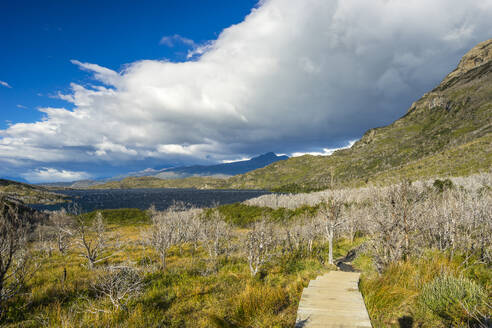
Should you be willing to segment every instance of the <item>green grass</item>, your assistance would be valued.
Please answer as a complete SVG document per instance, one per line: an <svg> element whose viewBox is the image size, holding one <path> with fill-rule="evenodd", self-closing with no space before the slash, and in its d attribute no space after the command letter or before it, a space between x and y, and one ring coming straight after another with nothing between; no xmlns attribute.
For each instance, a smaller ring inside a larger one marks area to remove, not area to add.
<svg viewBox="0 0 492 328"><path fill-rule="evenodd" d="M219 212L224 216L225 221L235 226L244 228L249 226L253 223L258 221L266 217L269 221L277 223L287 223L305 216L311 217L315 215L319 207L302 206L293 210L282 208L274 209L267 207L261 207L248 205L240 203L236 203L234 204L222 205L218 207Z"/></svg>
<svg viewBox="0 0 492 328"><path fill-rule="evenodd" d="M328 252L327 244L316 242L312 255L303 250L279 254L261 270L257 276L252 277L237 237L233 239L237 250L229 257L220 257L217 265L212 263L203 249L193 252L190 244L171 248L167 260L167 270L151 269L159 263L158 255L153 250L141 243L141 232L150 227L147 212L131 209L101 211L108 228L109 250L114 255L96 266L124 264L129 262L145 270L145 289L128 304L128 309L115 311L107 300L99 297L90 287L97 273L90 270L73 248L65 256L56 252L51 256L39 253L43 260L41 266L21 296L11 301L6 319L2 324L7 327L37 327L41 326L60 327L293 327L302 290L312 278L335 268L324 263ZM438 289L432 287L443 274L465 279L464 287L472 285L468 290L482 290L486 299L492 298L492 270L475 259L429 250L420 256L392 264L381 273L377 273L369 255L361 252L352 264L363 272L360 287L374 327L400 327L401 322L411 320L415 327L447 327L450 322L446 315L454 312L454 322L469 320L457 311L436 311L422 300L434 299L431 304L437 304L442 298L436 297ZM238 204L220 206L219 210L235 227L235 236L240 237L247 233L246 227L257 217L268 214L273 222L285 222L307 215L316 209L307 207L296 210L276 210ZM368 240L370 235L351 241L344 239L336 240L334 258L345 256L348 251ZM96 212L83 215L89 223ZM106 312L88 311L95 308ZM64 280L64 269L68 276ZM485 314L488 309L481 307Z"/></svg>
<svg viewBox="0 0 492 328"><path fill-rule="evenodd" d="M458 255L450 259L449 255L435 251L428 251L423 256L392 264L381 274L377 274L373 267L369 258L363 256L355 261L356 266L363 270L360 287L372 322L374 327L400 327L400 322L407 320L413 321L415 327L448 327L449 323L448 319L444 319L427 307L422 306L422 298L429 299L433 297L435 303L437 295L429 296L429 290L434 283L444 275L450 275L454 277L462 277L477 290L483 290L490 300L492 296L492 274L490 268L472 259L465 259ZM450 316L453 310L449 308L442 312ZM444 298L439 297L440 302L446 302ZM482 308L484 314L488 311Z"/></svg>
<svg viewBox="0 0 492 328"><path fill-rule="evenodd" d="M44 325L54 327L292 327L295 321L298 302L303 289L310 280L333 268L320 262L320 257L327 257L327 245L316 245L317 255L312 257L295 253L277 257L259 274L252 278L245 257L236 252L227 258L220 258L216 270L211 270L212 266L204 250L200 249L196 255L187 244L181 248L174 247L170 250L165 271L152 270L145 274L146 283L143 293L128 304L128 310L113 311L108 301L97 297L90 287L96 276L95 272L88 269L84 261L73 249L64 256L56 252L51 256L43 255L42 265L28 285L25 293L11 302L9 314L3 324L7 327L38 327ZM149 227L145 212L125 209L119 210L101 211L109 229L108 253L115 254L103 263L96 264L96 268L108 264L120 264L131 262L143 269L148 263L157 265L158 257L155 252L140 243L141 231ZM343 256L352 245L346 241L339 241L335 246L335 256ZM89 304L108 312L91 313ZM96 212L85 215L89 222ZM247 232L239 228L235 233L240 235ZM67 273L67 280L63 279L65 269Z"/></svg>
<svg viewBox="0 0 492 328"><path fill-rule="evenodd" d="M110 209L94 211L89 213L83 214L82 217L87 223L91 223L99 211L102 215L105 223L111 225L123 226L134 225L136 226L141 225L150 224L151 220L147 212L138 209L129 208L125 209Z"/></svg>

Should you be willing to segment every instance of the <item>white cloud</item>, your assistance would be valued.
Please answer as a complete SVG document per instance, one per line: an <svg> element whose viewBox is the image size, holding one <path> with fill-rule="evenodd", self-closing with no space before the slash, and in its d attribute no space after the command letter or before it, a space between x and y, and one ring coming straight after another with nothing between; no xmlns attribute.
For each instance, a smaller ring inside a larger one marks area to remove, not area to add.
<svg viewBox="0 0 492 328"><path fill-rule="evenodd" d="M116 72L107 68L100 66L96 64L86 63L81 62L77 60L71 60L71 64L72 63L78 66L82 69L87 71L93 73L95 78L100 81L108 85L114 86L118 86L118 81L120 81L120 75ZM72 83L72 88L76 87L78 86Z"/></svg>
<svg viewBox="0 0 492 328"><path fill-rule="evenodd" d="M8 88L12 88L7 82L3 81L0 80L0 86L6 87Z"/></svg>
<svg viewBox="0 0 492 328"><path fill-rule="evenodd" d="M291 154L291 157L297 157L305 155L322 156L327 156L332 155L335 151L343 149L348 149L352 147L354 143L358 140L351 140L353 141L349 141L347 145L342 147L334 148L323 148L323 151L319 152L295 152Z"/></svg>
<svg viewBox="0 0 492 328"><path fill-rule="evenodd" d="M195 44L193 48L192 49L188 51L187 58L188 59L190 59L196 56L200 56L213 48L214 42L212 41L208 41L203 44L197 45Z"/></svg>
<svg viewBox="0 0 492 328"><path fill-rule="evenodd" d="M27 109L27 107L23 105L19 104L17 104L16 107L22 109Z"/></svg>
<svg viewBox="0 0 492 328"><path fill-rule="evenodd" d="M247 161L251 159L251 157L242 157L232 160L223 160L220 162L224 164L238 162L243 161Z"/></svg>
<svg viewBox="0 0 492 328"><path fill-rule="evenodd" d="M25 178L25 179L32 183L58 182L68 182L86 179L90 179L91 175L85 172L79 172L64 170L59 170L52 168L42 168L38 169L35 169L21 175Z"/></svg>
<svg viewBox="0 0 492 328"><path fill-rule="evenodd" d="M174 34L176 35L168 36L163 36L160 41L159 44L168 46L169 47L174 47L177 43L181 43L186 45L189 46L195 47L196 45L194 41L188 38L182 36L178 34Z"/></svg>
<svg viewBox="0 0 492 328"><path fill-rule="evenodd" d="M58 94L59 98L71 102L74 108L41 108L45 118L38 122L13 124L0 132L0 158L26 160L30 163L87 162L121 162L142 159L160 159L167 161L219 161L272 151L279 153L301 153L307 149L327 155L334 146L359 137L366 129L389 123L403 114L410 104L435 85L456 66L461 56L474 45L490 37L492 29L492 0L435 0L431 2L424 0L332 0L265 0L247 16L243 22L225 29L216 40L201 46L194 45L189 54L195 59L180 63L152 60L143 60L125 65L123 70L117 72L97 65L76 60L71 61L91 74L103 85L89 86L72 83L70 94ZM178 41L190 45L181 37L173 36L161 41L168 46Z"/></svg>

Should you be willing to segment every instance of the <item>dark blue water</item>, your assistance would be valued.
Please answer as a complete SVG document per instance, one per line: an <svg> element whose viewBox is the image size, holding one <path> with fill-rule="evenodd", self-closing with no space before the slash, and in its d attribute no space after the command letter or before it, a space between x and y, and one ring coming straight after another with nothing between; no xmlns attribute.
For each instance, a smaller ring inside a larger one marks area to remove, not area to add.
<svg viewBox="0 0 492 328"><path fill-rule="evenodd" d="M56 192L70 196L72 203L77 203L82 212L88 212L101 209L136 208L144 210L148 209L151 205L155 205L157 210L165 210L175 202L181 202L198 207L209 207L215 204L228 204L239 202L269 193L268 191L248 190L204 190L182 189L113 189L111 190L68 190L58 191ZM53 205L30 205L31 207L41 210L57 210L63 207L70 211L71 203L64 203Z"/></svg>

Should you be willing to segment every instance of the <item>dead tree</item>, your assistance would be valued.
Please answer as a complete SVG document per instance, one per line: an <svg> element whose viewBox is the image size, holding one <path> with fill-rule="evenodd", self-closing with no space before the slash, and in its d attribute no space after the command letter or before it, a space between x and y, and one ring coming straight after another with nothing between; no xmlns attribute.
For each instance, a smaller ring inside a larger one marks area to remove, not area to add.
<svg viewBox="0 0 492 328"><path fill-rule="evenodd" d="M179 216L174 210L170 210L163 212L155 212L152 218L152 225L150 233L150 244L158 254L160 259L162 270L166 269L166 260L168 251L170 247L177 244L180 239L180 235L176 231L179 224Z"/></svg>
<svg viewBox="0 0 492 328"><path fill-rule="evenodd" d="M30 278L36 269L36 262L33 266L29 261L30 257L27 247L27 237L29 229L27 218L22 218L17 206L0 198L0 320L5 313L7 302L21 291L27 279Z"/></svg>
<svg viewBox="0 0 492 328"><path fill-rule="evenodd" d="M200 238L202 243L208 251L210 257L215 263L220 255L225 254L229 250L229 246L231 235L231 229L229 225L225 222L222 216L217 209L213 209L207 218L204 218L201 227L200 234Z"/></svg>
<svg viewBox="0 0 492 328"><path fill-rule="evenodd" d="M65 254L70 245L70 240L73 234L72 226L72 220L64 208L63 210L55 211L50 213L46 224L39 224L36 226L34 238L38 248L49 255L51 257L54 250L58 250L61 254Z"/></svg>
<svg viewBox="0 0 492 328"><path fill-rule="evenodd" d="M291 254L297 254L297 252L302 252L304 248L305 244L307 244L307 235L309 232L309 226L302 224L295 224L288 226L284 227L283 232L283 241L284 245L282 248L282 253L285 253L286 251Z"/></svg>
<svg viewBox="0 0 492 328"><path fill-rule="evenodd" d="M55 249L53 241L54 241L55 237L51 226L44 225L40 225L36 227L34 235L36 243L36 247L42 252L46 253L51 258L54 248Z"/></svg>
<svg viewBox="0 0 492 328"><path fill-rule="evenodd" d="M252 277L255 276L268 260L272 257L275 245L275 236L273 228L270 224L266 223L265 219L256 223L255 223L252 230L247 235L245 246L247 253L248 262Z"/></svg>
<svg viewBox="0 0 492 328"><path fill-rule="evenodd" d="M199 247L202 236L201 237L201 232L203 228L204 223L200 217L201 213L201 210L197 210L193 215L188 223L187 236L186 241L191 244L192 248L191 254L194 261L195 255Z"/></svg>
<svg viewBox="0 0 492 328"><path fill-rule="evenodd" d="M308 255L312 254L314 242L323 234L323 222L317 217L309 217L306 215L300 219L300 221L284 228L284 239L283 241L286 245L282 248L282 252L288 251L290 252L299 251Z"/></svg>
<svg viewBox="0 0 492 328"><path fill-rule="evenodd" d="M106 230L103 221L102 213L98 212L95 217L92 225L88 225L84 222L83 218L79 217L76 228L76 243L80 248L80 256L86 258L90 269L93 269L95 264L105 260L111 256L101 257L106 247Z"/></svg>
<svg viewBox="0 0 492 328"><path fill-rule="evenodd" d="M305 231L308 246L308 250L310 256L311 255L313 250L313 245L316 240L322 235L322 223L317 217L313 217L304 221Z"/></svg>
<svg viewBox="0 0 492 328"><path fill-rule="evenodd" d="M386 212L390 220L394 222L396 225L400 225L403 236L402 252L402 256L405 260L410 255L411 247L411 235L415 229L415 225L417 221L415 217L415 208L417 203L422 200L425 194L413 186L411 182L405 181L398 185L392 186L388 191L385 202Z"/></svg>
<svg viewBox="0 0 492 328"><path fill-rule="evenodd" d="M400 260L408 258L412 251L416 251L420 247L417 247L418 236L425 233L423 229L433 222L425 222L432 213L419 209L419 204L425 195L424 192L419 190L408 181L384 190L375 191L373 197L371 209L373 212L369 219L372 224L371 230L373 235L372 246L374 253L374 258L377 269L381 271L389 264ZM421 219L420 229L419 226L419 215Z"/></svg>
<svg viewBox="0 0 492 328"><path fill-rule="evenodd" d="M61 254L65 254L68 249L70 245L70 239L73 235L72 220L64 208L61 209L61 210L53 212L50 216L50 221L52 228L56 244L56 247Z"/></svg>
<svg viewBox="0 0 492 328"><path fill-rule="evenodd" d="M324 225L325 235L328 241L329 247L329 255L328 260L329 264L334 264L333 257L333 241L338 230L345 222L345 220L342 214L343 204L341 200L333 198L329 198L322 202L319 206L318 214L320 217L320 219L324 221Z"/></svg>
<svg viewBox="0 0 492 328"><path fill-rule="evenodd" d="M457 251L469 257L476 254L484 263L491 263L492 237L492 207L490 203L490 196L462 190L447 190L439 193L419 203L418 212L425 214L417 217L419 221L416 225L417 232L412 243L413 248L436 248L442 251L448 251L450 258Z"/></svg>
<svg viewBox="0 0 492 328"><path fill-rule="evenodd" d="M100 271L96 281L92 285L93 290L99 295L108 299L111 303L113 307L113 310L126 309L128 302L142 291L144 281L141 273L133 267L127 266L109 266L104 268Z"/></svg>

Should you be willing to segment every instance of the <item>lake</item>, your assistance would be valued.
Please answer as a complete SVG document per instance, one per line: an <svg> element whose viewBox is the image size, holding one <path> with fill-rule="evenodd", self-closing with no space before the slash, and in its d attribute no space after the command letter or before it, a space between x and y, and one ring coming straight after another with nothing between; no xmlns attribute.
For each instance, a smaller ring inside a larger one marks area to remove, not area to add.
<svg viewBox="0 0 492 328"><path fill-rule="evenodd" d="M269 191L253 190L205 190L183 189L113 189L109 190L67 190L57 191L58 193L68 195L72 200L72 202L77 203L82 212L88 212L101 209L136 208L144 210L148 209L151 205L155 206L157 210L165 210L175 202L183 202L198 207L209 207L215 204L229 204L243 201L270 193ZM28 205L39 210L57 210L70 207L71 203L64 203L53 205Z"/></svg>

